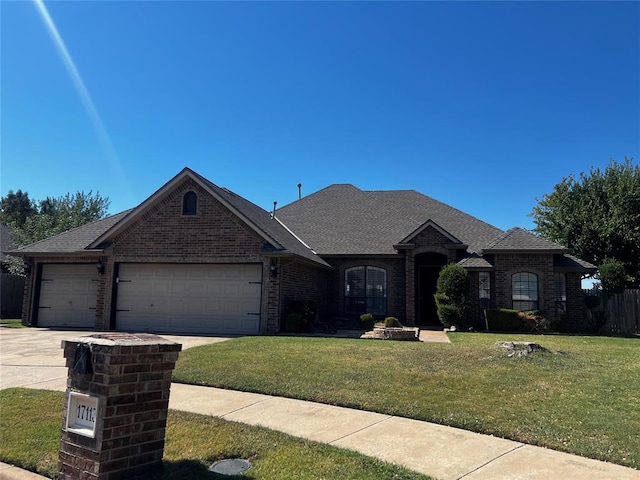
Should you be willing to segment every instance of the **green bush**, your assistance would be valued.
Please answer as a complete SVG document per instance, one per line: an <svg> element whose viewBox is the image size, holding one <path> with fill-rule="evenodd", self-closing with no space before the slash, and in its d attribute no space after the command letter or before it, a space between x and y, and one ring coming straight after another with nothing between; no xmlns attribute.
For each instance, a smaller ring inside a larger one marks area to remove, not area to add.
<svg viewBox="0 0 640 480"><path fill-rule="evenodd" d="M553 326L552 322L536 311L523 312L509 309L492 309L486 311L487 331L512 332L519 332L540 333L550 331Z"/></svg>
<svg viewBox="0 0 640 480"><path fill-rule="evenodd" d="M295 332L299 332L301 327L301 321L302 315L299 313L291 313L287 315L285 325L285 331L291 333Z"/></svg>
<svg viewBox="0 0 640 480"><path fill-rule="evenodd" d="M440 303L442 304L438 304L437 310L439 318L444 327L448 328L454 325L459 325L461 316L460 311L458 307L454 305L450 305L445 303Z"/></svg>
<svg viewBox="0 0 640 480"><path fill-rule="evenodd" d="M363 324L364 328L369 329L369 330L373 329L375 322L374 316L370 313L365 313L359 316Z"/></svg>
<svg viewBox="0 0 640 480"><path fill-rule="evenodd" d="M489 309L485 311L486 313L486 326L488 331L513 332L517 332L522 331L521 319L519 315L520 312L516 310L506 309Z"/></svg>
<svg viewBox="0 0 640 480"><path fill-rule="evenodd" d="M285 318L285 330L288 332L307 332L311 330L317 314L318 309L316 301L307 301L299 299L295 299L288 302L287 315ZM300 318L291 317L291 327L289 324L289 315L298 315Z"/></svg>
<svg viewBox="0 0 640 480"><path fill-rule="evenodd" d="M469 288L469 276L467 270L456 264L448 264L441 269L437 282L437 291L434 296L436 303L438 317L445 327L450 327L454 325L462 328L466 327L465 322L465 312L467 303L466 298Z"/></svg>
<svg viewBox="0 0 640 480"><path fill-rule="evenodd" d="M385 327L401 327L403 326L400 322L396 317L386 317L384 323Z"/></svg>

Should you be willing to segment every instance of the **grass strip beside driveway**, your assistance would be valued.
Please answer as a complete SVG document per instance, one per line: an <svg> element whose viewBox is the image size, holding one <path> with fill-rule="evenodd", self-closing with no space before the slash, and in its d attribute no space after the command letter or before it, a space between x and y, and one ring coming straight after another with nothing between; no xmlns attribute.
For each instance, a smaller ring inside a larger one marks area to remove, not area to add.
<svg viewBox="0 0 640 480"><path fill-rule="evenodd" d="M541 446L640 469L640 362L640 340L633 338L566 336L531 336L457 333L449 335L453 344L430 344L414 342L370 341L348 339L288 337L244 337L217 344L193 348L181 353L174 374L174 381L297 398L434 422ZM509 358L495 346L496 341L535 341L552 351L529 358Z"/></svg>
<svg viewBox="0 0 640 480"><path fill-rule="evenodd" d="M217 418L170 410L168 418L161 480L250 478L256 480L288 479L303 480L332 479L376 480L383 479L414 480L429 480L429 477L360 454L310 441L303 440L263 428L225 421ZM65 394L60 392L14 388L0 391L0 460L53 478L56 473ZM208 472L209 466L216 461L228 458L246 458L254 465L244 476L229 477Z"/></svg>

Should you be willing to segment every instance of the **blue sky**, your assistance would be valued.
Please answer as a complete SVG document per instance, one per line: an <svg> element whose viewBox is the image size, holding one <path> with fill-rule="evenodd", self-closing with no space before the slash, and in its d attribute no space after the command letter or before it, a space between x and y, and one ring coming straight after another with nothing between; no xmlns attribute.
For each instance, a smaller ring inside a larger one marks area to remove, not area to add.
<svg viewBox="0 0 640 480"><path fill-rule="evenodd" d="M415 189L502 228L534 227L529 214L540 198L565 176L606 166L610 158L640 160L640 2L115 2L45 2L44 9L30 1L0 2L1 42L1 194L20 188L36 200L82 190L98 191L111 199L111 214L139 204L186 166L269 210L276 199L281 206L297 199L297 183L306 195L333 183L351 183L362 189ZM45 8L52 21L47 27Z"/></svg>

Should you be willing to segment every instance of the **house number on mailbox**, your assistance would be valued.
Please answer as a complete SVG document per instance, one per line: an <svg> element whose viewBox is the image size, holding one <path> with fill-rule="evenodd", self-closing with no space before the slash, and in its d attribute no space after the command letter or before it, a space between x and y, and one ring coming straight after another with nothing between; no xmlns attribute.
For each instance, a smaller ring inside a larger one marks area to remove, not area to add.
<svg viewBox="0 0 640 480"><path fill-rule="evenodd" d="M77 434L94 438L95 434L98 412L98 397L93 396L77 392L69 392L69 397L66 424L67 430Z"/></svg>

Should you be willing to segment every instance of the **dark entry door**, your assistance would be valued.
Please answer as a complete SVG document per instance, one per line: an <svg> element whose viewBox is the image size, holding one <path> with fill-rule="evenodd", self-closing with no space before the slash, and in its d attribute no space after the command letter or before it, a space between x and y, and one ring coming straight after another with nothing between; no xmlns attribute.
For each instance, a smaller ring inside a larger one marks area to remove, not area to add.
<svg viewBox="0 0 640 480"><path fill-rule="evenodd" d="M441 267L425 266L420 266L418 272L418 313L419 319L418 324L422 326L439 324L434 296L436 290L438 274Z"/></svg>
<svg viewBox="0 0 640 480"><path fill-rule="evenodd" d="M437 280L441 269L446 263L447 259L445 255L428 253L417 256L415 268L416 276L416 317L418 326L425 326L442 325L438 319L434 295L437 289Z"/></svg>

